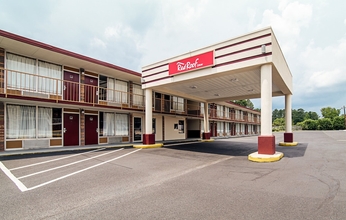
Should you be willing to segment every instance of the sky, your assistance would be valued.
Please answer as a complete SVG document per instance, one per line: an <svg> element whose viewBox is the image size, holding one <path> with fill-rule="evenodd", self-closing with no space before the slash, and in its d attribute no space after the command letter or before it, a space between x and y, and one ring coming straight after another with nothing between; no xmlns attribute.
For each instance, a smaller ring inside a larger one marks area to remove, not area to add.
<svg viewBox="0 0 346 220"><path fill-rule="evenodd" d="M346 0L302 0L298 1L284 0L243 0L239 1L229 0L101 0L94 1L78 0L15 0L0 0L0 29L58 47L104 61L139 72L143 66L226 40L266 27L271 26L283 52L293 77L292 109L302 108L306 111L313 111L321 115L320 109L324 107L340 108L346 105L346 12ZM284 109L285 97L274 97L273 102L273 109ZM253 99L255 108L260 108L260 99Z"/></svg>

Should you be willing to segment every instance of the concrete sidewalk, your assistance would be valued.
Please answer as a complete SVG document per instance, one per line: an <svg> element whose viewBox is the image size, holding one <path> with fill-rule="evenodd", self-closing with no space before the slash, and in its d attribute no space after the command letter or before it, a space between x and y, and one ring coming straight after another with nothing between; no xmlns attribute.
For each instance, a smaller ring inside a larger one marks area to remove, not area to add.
<svg viewBox="0 0 346 220"><path fill-rule="evenodd" d="M32 154L42 154L47 153L62 152L75 151L92 150L102 148L132 148L134 144L135 145L136 145L140 144L137 142L133 142L129 143L110 144L94 145L79 146L57 147L46 148L32 149L27 149L9 150L1 152L0 153L0 157L11 156L25 155ZM156 143L163 143L164 145L169 144L181 143L194 142L200 141L202 139L195 138L191 138L189 139L184 139L165 141L159 141Z"/></svg>

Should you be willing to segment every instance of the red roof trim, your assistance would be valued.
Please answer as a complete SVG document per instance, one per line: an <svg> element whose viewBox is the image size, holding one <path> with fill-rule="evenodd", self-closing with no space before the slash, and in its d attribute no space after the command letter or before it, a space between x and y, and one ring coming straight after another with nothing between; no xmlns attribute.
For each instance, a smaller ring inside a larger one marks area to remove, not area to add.
<svg viewBox="0 0 346 220"><path fill-rule="evenodd" d="M137 72L117 66L116 65L105 62L89 57L69 51L56 47L37 41L24 37L8 32L1 30L0 31L0 36L1 36L14 40L34 46L54 52L58 53L72 57L89 62L107 67L117 70L122 71L126 73L141 77L141 74Z"/></svg>

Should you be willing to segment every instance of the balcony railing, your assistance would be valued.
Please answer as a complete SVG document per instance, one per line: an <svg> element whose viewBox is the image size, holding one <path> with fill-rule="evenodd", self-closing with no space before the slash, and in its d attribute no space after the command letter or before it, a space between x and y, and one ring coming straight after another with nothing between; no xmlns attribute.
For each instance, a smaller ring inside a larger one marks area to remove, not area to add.
<svg viewBox="0 0 346 220"><path fill-rule="evenodd" d="M17 71L9 70L0 68L0 93L2 94L16 96L23 96L55 100L56 102L63 101L82 103L114 106L144 109L144 96L139 94L132 94L127 92L106 88L65 80Z"/></svg>
<svg viewBox="0 0 346 220"><path fill-rule="evenodd" d="M98 105L104 105L125 108L131 108L144 110L145 104L144 95L132 93L101 87L49 77L17 71L9 70L0 68L0 94L15 96L33 97L38 98L53 100L57 102L63 102L65 101L77 103L86 103L93 106ZM203 117L204 111L199 102L188 102L185 98L184 101L174 101L170 99L166 95L159 98L154 98L153 103L153 110L157 112L166 113L196 117ZM229 111L223 111L213 108L209 108L208 111L210 119L215 119L228 120L238 122L260 123L259 117L252 117Z"/></svg>

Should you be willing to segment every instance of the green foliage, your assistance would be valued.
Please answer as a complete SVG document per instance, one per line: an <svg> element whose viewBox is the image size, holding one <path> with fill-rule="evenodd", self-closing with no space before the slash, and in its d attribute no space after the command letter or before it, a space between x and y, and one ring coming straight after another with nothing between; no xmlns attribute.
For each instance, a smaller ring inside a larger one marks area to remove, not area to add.
<svg viewBox="0 0 346 220"><path fill-rule="evenodd" d="M277 110L279 109L275 109L274 111L273 109L272 116L272 121L275 121L275 119L280 118L284 118L285 116L285 111L283 109Z"/></svg>
<svg viewBox="0 0 346 220"><path fill-rule="evenodd" d="M333 124L331 119L329 118L322 118L318 120L318 130L333 130Z"/></svg>
<svg viewBox="0 0 346 220"><path fill-rule="evenodd" d="M344 116L336 116L338 117L334 117L332 121L333 125L333 129L336 130L341 130L346 129L345 126L345 120Z"/></svg>
<svg viewBox="0 0 346 220"><path fill-rule="evenodd" d="M307 120L307 119L318 120L319 117L317 113L315 112L308 111L310 112L306 112L305 115L304 119Z"/></svg>
<svg viewBox="0 0 346 220"><path fill-rule="evenodd" d="M317 130L318 126L318 121L316 120L308 119L302 122L297 123L297 125L299 124L302 128L304 130Z"/></svg>
<svg viewBox="0 0 346 220"><path fill-rule="evenodd" d="M322 108L321 111L322 116L325 118L334 119L332 118L336 117L340 115L340 109L333 108L329 107L324 107L326 108Z"/></svg>
<svg viewBox="0 0 346 220"><path fill-rule="evenodd" d="M292 112L292 120L293 124L297 124L299 122L303 122L305 117L305 113L304 109L300 108L297 110L293 109Z"/></svg>
<svg viewBox="0 0 346 220"><path fill-rule="evenodd" d="M233 102L236 104L252 109L254 109L254 106L250 99L247 99L243 100L234 100Z"/></svg>
<svg viewBox="0 0 346 220"><path fill-rule="evenodd" d="M273 126L285 126L285 119L283 118L276 118L273 122Z"/></svg>

